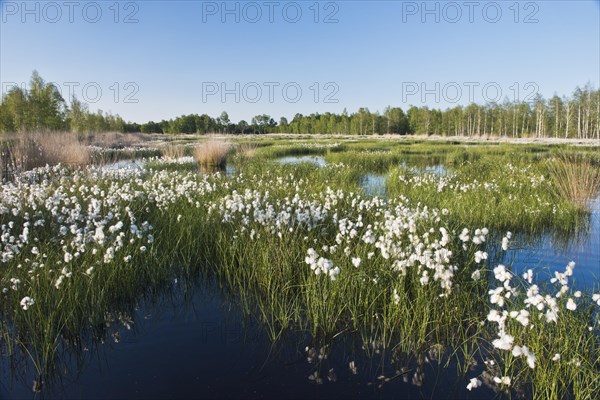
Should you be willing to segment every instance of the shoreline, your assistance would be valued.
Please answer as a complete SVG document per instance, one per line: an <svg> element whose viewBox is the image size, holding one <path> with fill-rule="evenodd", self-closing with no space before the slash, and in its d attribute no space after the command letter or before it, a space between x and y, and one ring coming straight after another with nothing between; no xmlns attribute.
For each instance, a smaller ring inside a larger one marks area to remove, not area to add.
<svg viewBox="0 0 600 400"><path fill-rule="evenodd" d="M251 139L262 138L267 139L271 138L282 139L320 139L325 140L330 139L353 140L387 140L406 141L410 140L458 142L471 143L491 144L496 143L519 144L534 144L557 145L566 144L580 146L600 146L600 139L595 138L591 139L555 138L516 138L492 136L481 136L477 137L461 136L421 135L400 135L392 134L376 135L320 134L301 134L279 133L270 133L266 134L179 134L175 135L165 134L150 134L153 138L171 138L175 139L188 138L235 139Z"/></svg>

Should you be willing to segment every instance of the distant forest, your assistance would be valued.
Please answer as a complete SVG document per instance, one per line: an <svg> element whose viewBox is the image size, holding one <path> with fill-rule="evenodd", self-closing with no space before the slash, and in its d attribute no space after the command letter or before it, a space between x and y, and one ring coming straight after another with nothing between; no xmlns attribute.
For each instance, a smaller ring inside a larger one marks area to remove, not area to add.
<svg viewBox="0 0 600 400"><path fill-rule="evenodd" d="M340 114L329 113L304 115L296 114L290 122L284 116L277 121L268 114L257 115L249 121L231 122L226 111L216 118L206 115L191 114L157 122L151 121L141 124L124 121L120 116L99 111L91 112L87 104L73 97L68 104L54 85L45 82L38 73L34 70L28 89L14 87L4 94L0 103L0 132L6 133L39 131L44 130L86 132L103 132L108 131L177 134L202 134L213 133L246 134L250 133L335 134L367 135L376 134L433 134L447 136L474 136L487 135L517 137L600 138L600 91L587 84L583 88L577 87L571 96L556 96L546 99L539 95L531 102L513 102L474 104L450 108L443 110L412 106L405 111L398 107L388 107L382 112L372 112L367 108L359 108L357 112L349 113L345 110Z"/></svg>

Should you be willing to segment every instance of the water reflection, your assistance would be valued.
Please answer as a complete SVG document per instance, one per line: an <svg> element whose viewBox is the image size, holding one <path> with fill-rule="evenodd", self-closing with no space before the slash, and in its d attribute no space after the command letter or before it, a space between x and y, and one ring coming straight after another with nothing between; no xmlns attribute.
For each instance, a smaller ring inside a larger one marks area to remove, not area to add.
<svg viewBox="0 0 600 400"><path fill-rule="evenodd" d="M288 330L283 340L273 343L264 325L242 310L232 297L211 280L203 283L197 282L193 293L180 281L174 281L172 288L155 299L150 299L127 312L114 312L107 315L105 333L90 341L81 340L77 346L70 346L54 376L45 378L37 398L223 398L387 398L465 398L468 394L455 362L446 367L441 360L444 349L433 346L427 350L404 353L398 349L385 349L382 341L351 333L330 339L316 338L303 331ZM15 398L32 397L34 381L40 382L33 371L24 364L9 367L7 357L2 357L0 397ZM493 390L479 390L478 397L494 398Z"/></svg>
<svg viewBox="0 0 600 400"><path fill-rule="evenodd" d="M106 170L111 171L122 169L127 170L139 170L144 169L144 162L140 159L136 159L132 160L122 160L114 163L106 164L101 167L102 170Z"/></svg>
<svg viewBox="0 0 600 400"><path fill-rule="evenodd" d="M367 196L375 196L387 198L387 182L388 174L369 171L359 177L359 184ZM414 164L406 160L400 165L415 174L434 174L438 176L443 176L449 174L449 169L445 165L434 163L421 163L422 159L416 159ZM282 164L293 164L308 163L323 167L327 165L325 158L318 156L289 156L276 159L276 162Z"/></svg>
<svg viewBox="0 0 600 400"><path fill-rule="evenodd" d="M415 159L412 161L407 161L403 162L401 166L406 169L412 173L417 175L421 175L432 174L438 176L445 176L449 174L449 168L445 165L441 164L421 163L417 163Z"/></svg>
<svg viewBox="0 0 600 400"><path fill-rule="evenodd" d="M359 182L361 187L364 191L367 196L376 196L384 198L388 197L387 196L387 175L381 174L367 174L360 176Z"/></svg>
<svg viewBox="0 0 600 400"><path fill-rule="evenodd" d="M289 157L284 157L277 159L277 162L281 164L290 164L309 163L314 164L320 167L323 167L327 165L327 161L323 157L317 156L301 156L297 157L291 156L287 156Z"/></svg>
<svg viewBox="0 0 600 400"><path fill-rule="evenodd" d="M512 245L506 253L506 262L513 266L513 270L520 274L530 269L539 274L539 279L546 280L556 271L562 271L571 260L577 263L573 273L574 286L580 290L597 288L600 284L600 196L597 196L590 205L591 213L586 224L578 230L567 235L556 232L547 232L537 237L533 237L525 235L516 235Z"/></svg>

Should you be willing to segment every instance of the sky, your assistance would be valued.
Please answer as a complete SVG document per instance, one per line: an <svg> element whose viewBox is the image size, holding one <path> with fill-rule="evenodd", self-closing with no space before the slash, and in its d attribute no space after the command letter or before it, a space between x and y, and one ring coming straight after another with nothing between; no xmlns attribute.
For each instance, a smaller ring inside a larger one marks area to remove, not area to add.
<svg viewBox="0 0 600 400"><path fill-rule="evenodd" d="M406 108L410 105L444 108L476 102L513 100L530 101L537 92L547 98L555 94L570 95L576 87L590 83L597 88L600 81L600 1L343 1L175 1L171 0L115 1L0 1L0 79L3 95L14 85L26 85L34 69L47 81L56 83L67 101L72 93L89 104L91 110L102 109L139 123L194 113L216 116L227 110L232 121L249 120L257 114L291 118L297 113L356 111L360 106L381 112L388 105Z"/></svg>

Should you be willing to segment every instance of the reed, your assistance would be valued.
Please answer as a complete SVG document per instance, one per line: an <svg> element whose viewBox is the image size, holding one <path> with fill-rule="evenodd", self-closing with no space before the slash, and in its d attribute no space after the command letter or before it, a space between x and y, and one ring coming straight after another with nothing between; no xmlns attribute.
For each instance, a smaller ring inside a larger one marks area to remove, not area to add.
<svg viewBox="0 0 600 400"><path fill-rule="evenodd" d="M241 143L237 146L236 153L240 158L245 159L250 159L254 157L257 153L257 151L259 147L257 144L249 142L243 142L245 143Z"/></svg>
<svg viewBox="0 0 600 400"><path fill-rule="evenodd" d="M167 144L161 148L161 152L163 156L167 159L171 160L175 160L181 158L185 156L184 148L182 146L178 146L173 144Z"/></svg>
<svg viewBox="0 0 600 400"><path fill-rule="evenodd" d="M63 164L79 166L89 164L91 157L89 147L84 143L84 139L80 138L77 133L65 132L35 132L33 133L22 133L17 136L4 141L1 152L2 158L1 162L2 176L6 177L17 172L30 170L34 168L49 165Z"/></svg>
<svg viewBox="0 0 600 400"><path fill-rule="evenodd" d="M201 144L196 147L195 148L193 153L194 157L200 165L218 167L224 167L231 149L231 145L225 142L213 140Z"/></svg>
<svg viewBox="0 0 600 400"><path fill-rule="evenodd" d="M550 160L546 164L549 172L556 188L560 195L570 201L580 210L585 210L591 199L597 195L600 189L600 167L596 165L588 158L582 154L569 154L563 153Z"/></svg>

